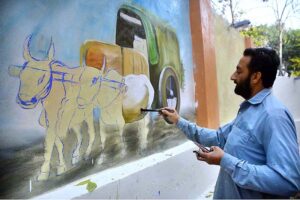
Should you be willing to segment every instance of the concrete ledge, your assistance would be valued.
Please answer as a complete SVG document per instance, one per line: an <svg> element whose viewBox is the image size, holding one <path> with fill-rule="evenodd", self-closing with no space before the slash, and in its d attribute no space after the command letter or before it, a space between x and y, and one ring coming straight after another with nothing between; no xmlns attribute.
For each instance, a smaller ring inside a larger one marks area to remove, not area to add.
<svg viewBox="0 0 300 200"><path fill-rule="evenodd" d="M161 199L165 198L174 199L182 198L186 199L189 198L196 199L200 197L211 196L206 194L212 188L216 181L219 169L219 166L210 166L205 163L197 161L192 151L198 148L191 142L187 142L174 148L173 148L118 167L109 169L86 177L77 181L71 183L55 190L36 197L34 199L55 199L59 198L68 199L76 198L87 199L93 198L118 199L122 198L131 199L146 199L150 198ZM97 184L97 188L93 192L89 193L86 189L86 185L82 186L75 186L79 183L88 179Z"/></svg>

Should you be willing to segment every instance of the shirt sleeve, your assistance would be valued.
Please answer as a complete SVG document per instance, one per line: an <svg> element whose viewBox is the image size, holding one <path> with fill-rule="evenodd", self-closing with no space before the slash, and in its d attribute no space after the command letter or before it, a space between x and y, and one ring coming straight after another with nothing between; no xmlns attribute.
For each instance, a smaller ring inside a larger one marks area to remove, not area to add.
<svg viewBox="0 0 300 200"><path fill-rule="evenodd" d="M218 146L222 148L224 147L227 137L230 131L232 126L232 122L221 127L217 130L200 127L198 126L194 123L188 121L182 118L180 118L177 124L177 126L187 137L189 139L195 142L202 144L206 146Z"/></svg>
<svg viewBox="0 0 300 200"><path fill-rule="evenodd" d="M266 154L266 165L257 165L251 164L246 161L237 158L227 153L225 153L221 161L220 165L233 179L236 184L243 188L254 190L266 193L275 194L285 196L289 196L293 195L300 190L300 161L299 148L297 142L295 127L292 121L288 117L282 116L271 116L266 121L263 137L263 144Z"/></svg>

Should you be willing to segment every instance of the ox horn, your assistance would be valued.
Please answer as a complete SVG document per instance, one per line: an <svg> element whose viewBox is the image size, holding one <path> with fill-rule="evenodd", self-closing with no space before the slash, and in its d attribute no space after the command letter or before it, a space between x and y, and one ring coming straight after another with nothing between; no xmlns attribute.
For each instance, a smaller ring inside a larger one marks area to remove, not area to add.
<svg viewBox="0 0 300 200"><path fill-rule="evenodd" d="M103 72L104 73L105 73L107 69L106 65L108 64L106 63L107 61L105 56L103 56L102 68L101 68Z"/></svg>
<svg viewBox="0 0 300 200"><path fill-rule="evenodd" d="M25 39L24 46L23 56L26 61L30 61L33 60L32 56L30 54L29 50L29 46L32 35L29 36Z"/></svg>
<svg viewBox="0 0 300 200"><path fill-rule="evenodd" d="M13 77L19 77L20 73L22 69L22 66L10 65L8 68L8 74Z"/></svg>
<svg viewBox="0 0 300 200"><path fill-rule="evenodd" d="M53 40L52 42L52 37L51 40L50 46L48 52L48 60L53 60L55 52Z"/></svg>

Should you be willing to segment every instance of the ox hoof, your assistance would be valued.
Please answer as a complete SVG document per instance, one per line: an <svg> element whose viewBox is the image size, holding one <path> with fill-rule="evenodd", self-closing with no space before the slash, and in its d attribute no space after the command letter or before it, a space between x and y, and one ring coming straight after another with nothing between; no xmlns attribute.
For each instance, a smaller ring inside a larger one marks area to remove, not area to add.
<svg viewBox="0 0 300 200"><path fill-rule="evenodd" d="M49 172L40 172L40 173L37 177L37 181L43 181L48 180L49 176Z"/></svg>
<svg viewBox="0 0 300 200"><path fill-rule="evenodd" d="M76 165L75 164L79 163L80 159L80 156L74 156L76 157L72 157L72 165Z"/></svg>
<svg viewBox="0 0 300 200"><path fill-rule="evenodd" d="M100 156L97 160L97 164L99 165L103 164L105 159L104 156Z"/></svg>
<svg viewBox="0 0 300 200"><path fill-rule="evenodd" d="M57 175L60 175L64 173L65 171L66 173L66 166L58 166L57 169Z"/></svg>
<svg viewBox="0 0 300 200"><path fill-rule="evenodd" d="M84 160L88 160L91 159L91 155L90 154L86 154L83 156Z"/></svg>

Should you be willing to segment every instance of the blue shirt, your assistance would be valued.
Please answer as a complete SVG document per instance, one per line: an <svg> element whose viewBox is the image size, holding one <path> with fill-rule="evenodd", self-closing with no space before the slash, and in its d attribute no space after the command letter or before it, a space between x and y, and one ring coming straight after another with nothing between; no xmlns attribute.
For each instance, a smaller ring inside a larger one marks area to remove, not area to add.
<svg viewBox="0 0 300 200"><path fill-rule="evenodd" d="M241 104L237 117L230 123L223 126L216 130L199 127L195 123L191 123L181 117L177 123L177 127L182 130L189 139L207 146L220 146L225 152L220 164L220 170L214 193L214 198L225 198L229 199L238 198L265 198L288 197L293 195L300 190L300 160L299 149L294 121L289 112L282 103L277 100L271 93L271 89L264 89L253 97Z"/></svg>

